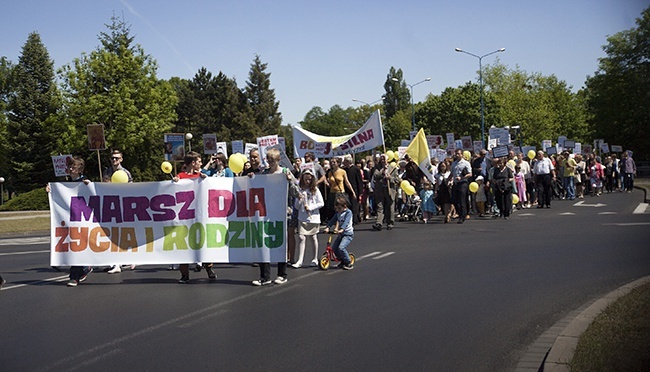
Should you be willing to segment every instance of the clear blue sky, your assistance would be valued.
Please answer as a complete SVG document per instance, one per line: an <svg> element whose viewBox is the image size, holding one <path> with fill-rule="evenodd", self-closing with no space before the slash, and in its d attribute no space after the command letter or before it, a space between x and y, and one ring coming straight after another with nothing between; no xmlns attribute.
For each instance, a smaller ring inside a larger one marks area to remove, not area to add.
<svg viewBox="0 0 650 372"><path fill-rule="evenodd" d="M507 51L483 59L484 65L493 63L496 56L513 70L517 66L529 73L553 74L577 90L583 86L586 77L596 71L607 36L635 26L635 20L648 5L647 0L607 0L487 1L483 0L427 1L404 0L398 1L306 1L140 0L16 0L3 2L0 26L0 55L16 63L29 33L35 31L39 33L57 68L94 49L99 45L98 37L114 13L125 17L136 40L159 64L158 77L167 79L173 76L191 79L201 66L216 74L220 71L237 81L239 88L244 87L255 54L259 54L271 75L271 85L279 101L284 124L297 124L313 106L320 106L326 111L336 103L344 107L359 105L352 98L368 102L378 100L384 92L383 85L391 66L402 69L406 83L413 84L430 77L431 81L414 87L415 102L422 101L428 93L438 94L447 87L456 87L478 79L478 59L454 51L455 46L481 56L504 46Z"/></svg>

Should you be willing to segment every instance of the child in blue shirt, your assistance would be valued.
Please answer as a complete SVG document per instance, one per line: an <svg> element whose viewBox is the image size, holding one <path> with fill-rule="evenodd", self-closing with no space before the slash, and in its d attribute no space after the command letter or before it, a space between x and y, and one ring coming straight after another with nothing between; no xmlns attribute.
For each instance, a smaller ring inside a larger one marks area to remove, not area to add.
<svg viewBox="0 0 650 372"><path fill-rule="evenodd" d="M332 217L324 231L328 234L331 227L335 225L333 233L339 234L333 243L332 248L336 256L341 262L339 266L346 270L350 270L354 268L352 264L346 248L350 244L354 237L354 233L352 221L352 213L348 208L348 203L346 198L342 196L336 197L335 206L336 214Z"/></svg>

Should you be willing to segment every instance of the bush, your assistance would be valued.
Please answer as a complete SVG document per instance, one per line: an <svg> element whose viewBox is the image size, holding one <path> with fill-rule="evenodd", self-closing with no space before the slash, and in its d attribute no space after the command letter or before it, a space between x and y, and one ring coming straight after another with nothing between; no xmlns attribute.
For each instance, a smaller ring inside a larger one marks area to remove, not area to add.
<svg viewBox="0 0 650 372"><path fill-rule="evenodd" d="M49 210L49 202L47 193L44 187L40 187L40 188L21 194L5 202L3 206L0 206L0 211L14 211L37 210Z"/></svg>

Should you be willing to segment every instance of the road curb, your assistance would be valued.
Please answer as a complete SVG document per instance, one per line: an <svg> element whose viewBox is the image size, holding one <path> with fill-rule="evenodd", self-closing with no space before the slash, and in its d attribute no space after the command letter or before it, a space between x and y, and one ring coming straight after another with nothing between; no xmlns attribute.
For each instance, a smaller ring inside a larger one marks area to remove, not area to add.
<svg viewBox="0 0 650 372"><path fill-rule="evenodd" d="M637 287L645 284L650 283L650 275L627 284L609 293L597 300L580 312L573 319L559 334L555 340L541 369L542 371L563 372L570 372L569 363L571 361L580 336L584 332L597 316L611 304Z"/></svg>

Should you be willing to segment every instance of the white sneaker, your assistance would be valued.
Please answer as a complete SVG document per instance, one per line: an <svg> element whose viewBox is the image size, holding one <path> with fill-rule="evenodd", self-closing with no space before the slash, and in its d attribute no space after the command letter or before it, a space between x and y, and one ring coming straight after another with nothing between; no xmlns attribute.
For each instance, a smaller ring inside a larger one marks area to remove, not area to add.
<svg viewBox="0 0 650 372"><path fill-rule="evenodd" d="M260 280L256 280L252 281L252 285L257 286L262 286L267 285L272 283L271 280L270 280L258 279Z"/></svg>
<svg viewBox="0 0 650 372"><path fill-rule="evenodd" d="M276 284L284 284L288 282L287 278L279 276L274 280L275 285Z"/></svg>
<svg viewBox="0 0 650 372"><path fill-rule="evenodd" d="M313 260L310 264L310 267L317 267L318 265L318 264L317 260Z"/></svg>
<svg viewBox="0 0 650 372"><path fill-rule="evenodd" d="M295 263L291 264L290 265L290 266L297 269L301 267L301 264Z"/></svg>
<svg viewBox="0 0 650 372"><path fill-rule="evenodd" d="M120 265L114 265L108 272L108 274L120 273L122 271Z"/></svg>

